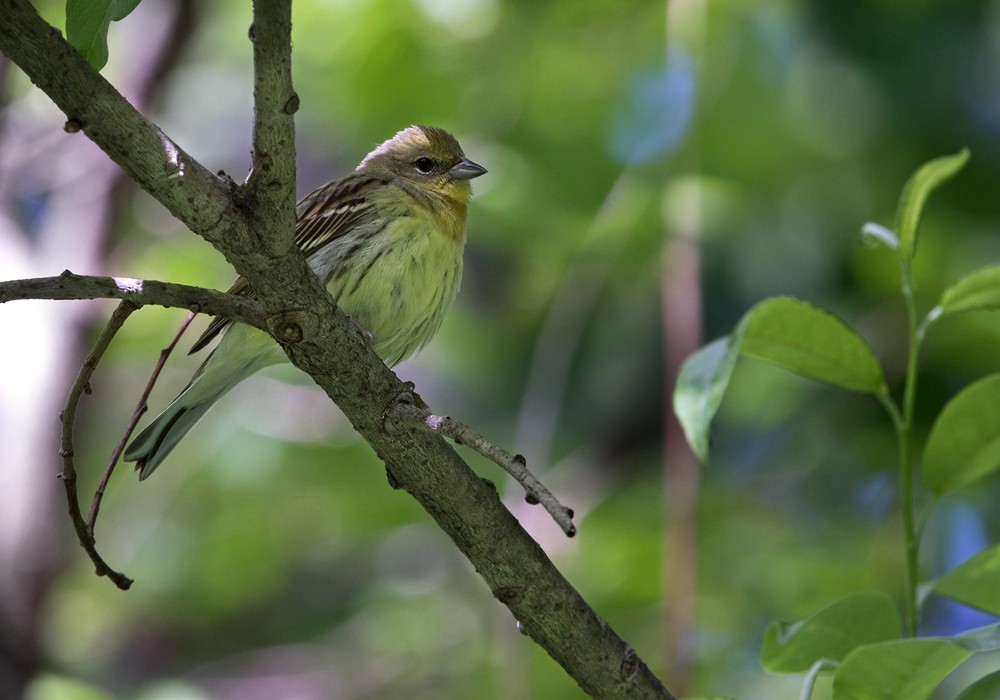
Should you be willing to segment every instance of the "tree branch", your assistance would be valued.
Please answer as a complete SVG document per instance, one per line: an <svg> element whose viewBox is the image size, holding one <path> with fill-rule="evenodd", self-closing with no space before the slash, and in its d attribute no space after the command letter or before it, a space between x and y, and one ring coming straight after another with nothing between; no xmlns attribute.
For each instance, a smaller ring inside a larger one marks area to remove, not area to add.
<svg viewBox="0 0 1000 700"><path fill-rule="evenodd" d="M394 483L415 497L473 564L497 598L507 606L526 631L594 698L673 698L634 651L589 607L500 501L492 485L477 477L441 437L410 427L390 432L383 429L383 417L407 387L382 363L350 325L295 248L280 252L280 246L258 247L286 223L259 209L248 212L225 181L212 175L140 115L35 13L26 0L0 0L0 48L67 113L71 120L184 223L219 249L254 289L267 316L270 333L281 340L291 361L314 378L385 462Z"/></svg>
<svg viewBox="0 0 1000 700"><path fill-rule="evenodd" d="M89 515L84 519L79 501L73 432L77 407L82 394L90 392L89 381L114 337L132 312L145 305L187 308L191 310L184 327L190 322L194 312L201 311L234 319L265 329L266 324L259 305L252 299L184 285L131 278L96 277L76 275L67 270L61 276L8 281L0 281L0 303L25 299L72 300L107 298L117 298L122 300L80 370L71 388L60 416L62 427L60 455L63 461L62 479L67 498L69 515L81 545L93 562L97 576L107 576L119 589L126 590L133 584L133 580L109 566L96 549L94 530L100 504L107 482L128 437L138 420L155 377L151 379L126 432L113 454L92 500ZM162 353L156 374L165 359Z"/></svg>
<svg viewBox="0 0 1000 700"><path fill-rule="evenodd" d="M263 248L277 255L283 254L293 247L296 218L295 187L296 178L294 116L300 101L292 87L291 72L291 0L253 0L254 18L249 34L253 45L254 75L254 96L253 169L247 184L257 206L269 213L280 226L268 231L269 235L262 243Z"/></svg>
<svg viewBox="0 0 1000 700"><path fill-rule="evenodd" d="M107 576L119 589L128 590L134 581L109 566L97 551L94 538L81 511L76 485L77 477L74 462L74 448L73 435L77 405L82 395L90 392L89 380L115 335L128 317L137 307L125 300L116 309L93 349L84 362L69 392L64 409L59 413L62 426L60 455L63 460L63 470L60 476L67 495L68 511L79 541L95 566L95 573L99 576Z"/></svg>
<svg viewBox="0 0 1000 700"><path fill-rule="evenodd" d="M137 308L148 305L187 309L194 312L236 320L266 331L268 323L259 303L255 299L187 285L132 278L77 275L67 270L59 276L16 280L0 281L0 303L18 300L78 300L107 298L128 301Z"/></svg>
<svg viewBox="0 0 1000 700"><path fill-rule="evenodd" d="M6 572L0 590L0 697L23 697L38 672L46 667L44 621L49 593L79 554L65 545L76 535L67 526L65 489L60 480L45 477L64 469L56 449L59 427L52 419L63 407L70 388L93 341L95 312L107 317L112 309L103 303L37 304L0 307L6 333L0 352L0 364L7 368L0 383L0 453L0 482L0 572ZM129 231L122 214L130 210L136 185L124 171L86 140L58 132L57 112L41 114L33 106L40 94L23 95L21 72L0 53L0 266L7 270L6 278L41 276L62 270L65 262L57 262L70 253L73 267L98 271L102 255L115 243L111 233ZM192 29L203 0L176 0L152 12L134 15L125 31L146 36L141 55L131 55L119 63L122 93L133 96L142 112L164 95L161 88L196 33ZM44 199L44 217L19 216L25 195ZM91 480L91 464L81 466L80 487ZM0 9L0 23L7 21ZM96 410L92 403L83 410Z"/></svg>
<svg viewBox="0 0 1000 700"><path fill-rule="evenodd" d="M463 423L456 421L448 416L435 415L425 406L417 405L411 393L400 398L387 418L448 437L457 444L466 445L508 472L526 490L526 501L532 504L541 504L569 538L576 534L576 528L572 521L574 514L572 510L564 506L527 468L525 458L521 455L513 455L495 444Z"/></svg>
<svg viewBox="0 0 1000 700"><path fill-rule="evenodd" d="M96 522L105 491L113 471L141 417L148 409L147 402L150 394L169 356L173 351L195 316L195 312L190 312L181 325L169 345L161 350L159 357L143 391L118 443L111 454L102 477L92 499L87 519L87 531L91 538L95 537Z"/></svg>
<svg viewBox="0 0 1000 700"><path fill-rule="evenodd" d="M45 22L27 0L0 0L0 50L24 71L36 86L42 89L67 116L66 131L82 131L113 159L137 183L165 206L188 227L211 242L226 238L229 248L252 249L252 243L243 218L237 211L230 194L232 182L211 173L193 159L129 104L114 87L90 66L77 51L64 40L59 31Z"/></svg>

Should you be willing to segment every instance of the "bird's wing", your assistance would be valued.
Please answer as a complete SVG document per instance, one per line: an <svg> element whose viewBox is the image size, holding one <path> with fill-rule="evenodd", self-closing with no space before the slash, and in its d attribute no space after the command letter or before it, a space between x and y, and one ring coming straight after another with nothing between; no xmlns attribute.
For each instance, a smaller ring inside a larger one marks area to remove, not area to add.
<svg viewBox="0 0 1000 700"><path fill-rule="evenodd" d="M297 220L295 232L295 244L307 259L331 241L346 234L373 214L374 203L369 196L371 189L387 184L386 180L354 172L348 176L320 187L304 197L297 205ZM209 344L232 321L222 317L215 317L190 349L189 354L197 352ZM247 282L241 275L227 292L232 295L254 296Z"/></svg>

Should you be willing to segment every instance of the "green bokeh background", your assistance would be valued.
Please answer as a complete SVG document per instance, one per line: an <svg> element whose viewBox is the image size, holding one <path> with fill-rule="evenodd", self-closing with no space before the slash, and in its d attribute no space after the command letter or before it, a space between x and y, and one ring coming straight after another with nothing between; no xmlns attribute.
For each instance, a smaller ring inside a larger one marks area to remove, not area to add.
<svg viewBox="0 0 1000 700"><path fill-rule="evenodd" d="M908 174L927 159L970 147L972 161L927 207L916 265L919 302L925 310L960 275L1000 258L1000 2L968 0L728 0L527 2L523 0L295 0L293 34L300 193L349 171L370 148L404 126L424 122L448 128L490 173L475 182L464 287L439 336L421 355L396 369L433 406L527 456L532 467L578 514L579 536L570 542L490 464L463 450L477 472L497 482L508 504L584 596L672 687L662 628L663 572L673 564L664 536L663 427L666 394L661 293L665 244L693 214L700 247L705 340L727 333L747 308L768 295L789 294L829 307L859 329L884 363L891 386L898 388L905 359L905 322L890 253L862 246L859 230L865 220L891 225L897 195ZM97 578L65 527L66 566L41 594L44 671L29 688L32 700L258 698L578 698L581 690L525 636L467 563L408 496L389 488L377 457L309 381L290 368L277 368L243 384L215 409L150 480L140 485L124 469L113 479L99 523L98 541L109 560L137 580L128 594ZM871 587L898 594L902 573L891 426L877 403L742 360L715 425L712 464L703 470L698 511L698 591L690 692L766 700L798 697L798 679L767 676L755 657L767 622L805 616L842 594ZM200 3L194 33L149 115L200 162L242 180L249 163L251 116L249 1ZM142 193L130 190L99 263L81 270L70 242L48 270L138 276L226 289L233 275L223 259ZM183 314L150 308L131 319L96 376L79 425L80 469L95 480L156 358ZM928 338L918 410L922 435L944 401L971 380L1000 368L1000 318L978 313L944 321ZM934 577L1000 537L994 479L940 503L925 538L924 570ZM143 57L143 41L170 0L144 0L135 14L112 27L107 76L117 84ZM181 388L201 360L176 355L150 401L155 412ZM946 634L987 620L931 601L924 631ZM4 85L11 105L31 88L14 68ZM47 19L60 24L62 8L43 3ZM42 106L57 132L64 118Z"/></svg>

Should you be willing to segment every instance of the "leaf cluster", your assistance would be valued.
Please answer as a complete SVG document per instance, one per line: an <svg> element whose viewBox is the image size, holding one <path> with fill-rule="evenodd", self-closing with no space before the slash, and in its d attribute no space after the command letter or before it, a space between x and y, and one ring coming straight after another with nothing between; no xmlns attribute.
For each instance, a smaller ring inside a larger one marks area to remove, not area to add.
<svg viewBox="0 0 1000 700"><path fill-rule="evenodd" d="M910 359L901 402L895 402L878 358L862 336L834 314L810 303L789 297L770 298L749 309L732 333L707 345L686 360L674 391L674 407L692 448L703 462L708 460L711 422L720 406L739 356L753 357L808 378L877 398L891 417L900 447L900 494L907 559L907 619L902 621L894 602L881 592L856 593L842 598L807 619L790 624L774 623L767 630L761 656L766 669L781 673L806 673L806 697L821 674L833 672L833 699L874 698L927 698L943 679L974 654L1000 649L1000 626L996 625L953 637L914 638L921 603L932 592L995 615L1000 614L1000 545L988 548L939 579L918 584L917 565L921 531L914 514L912 422L920 348L926 335L940 319L965 312L1000 310L1000 265L989 266L967 275L949 287L918 325L914 311L911 263L916 253L919 223L928 196L965 166L968 150L931 161L919 168L906 183L899 201L894 231L871 222L863 227L864 240L891 247L901 268L901 290L910 312ZM936 416L920 460L921 475L931 507L940 498L983 479L1000 468L1000 373L982 378L955 394ZM993 697L1000 675L994 674L979 680L962 693L963 700ZM911 633L900 639L904 626Z"/></svg>

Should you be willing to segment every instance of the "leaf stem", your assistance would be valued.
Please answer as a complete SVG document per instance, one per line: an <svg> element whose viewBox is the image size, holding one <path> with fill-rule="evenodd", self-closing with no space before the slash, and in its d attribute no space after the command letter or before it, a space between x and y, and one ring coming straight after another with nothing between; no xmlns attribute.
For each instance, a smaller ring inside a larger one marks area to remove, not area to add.
<svg viewBox="0 0 1000 700"><path fill-rule="evenodd" d="M917 603L917 591L919 548L914 512L912 434L921 335L918 331L911 267L909 259L902 259L901 264L901 287L906 308L909 344L902 410L902 422L897 424L897 435L899 444L900 470L901 510L906 558L906 580L905 603L907 631L910 637L916 637L918 620Z"/></svg>

